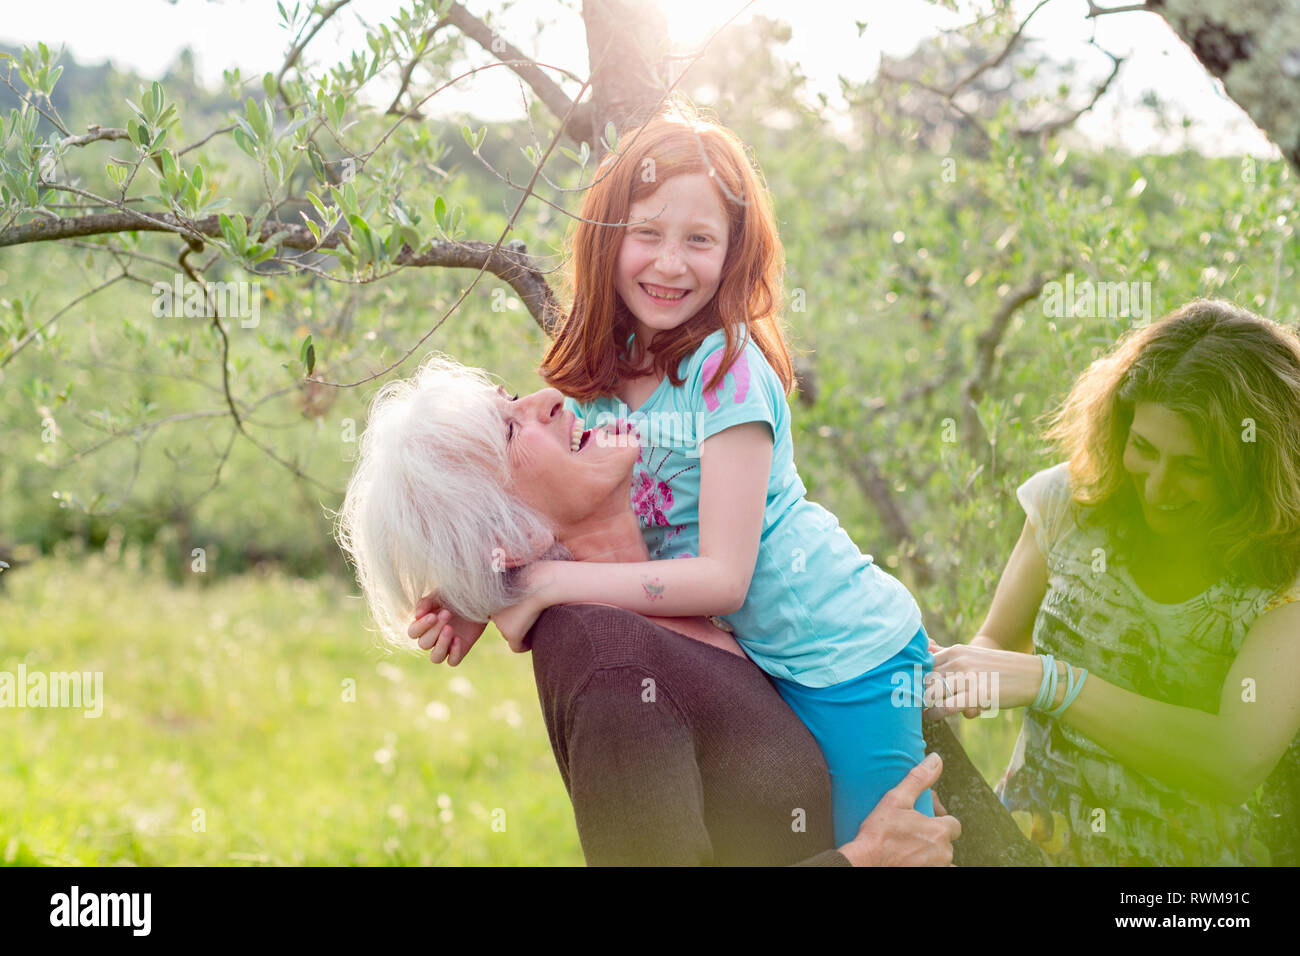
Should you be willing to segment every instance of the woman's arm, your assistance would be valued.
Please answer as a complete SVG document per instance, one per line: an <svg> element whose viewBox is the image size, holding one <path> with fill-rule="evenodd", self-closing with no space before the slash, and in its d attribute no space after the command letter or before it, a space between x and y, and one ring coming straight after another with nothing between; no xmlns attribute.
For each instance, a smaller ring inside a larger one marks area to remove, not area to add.
<svg viewBox="0 0 1300 956"><path fill-rule="evenodd" d="M1080 694L1061 719L1108 750L1129 767L1177 787L1199 792L1228 803L1242 802L1266 779L1300 727L1300 604L1289 604L1263 615L1250 630L1225 680L1217 715L1157 701L1126 690L1090 674ZM1043 667L1037 656L970 646L956 646L935 654L935 672L938 676L965 675L969 687L972 675L982 671L997 673L999 707L1027 706L1036 695ZM1062 702L1065 685L1064 662L1058 662L1059 684L1055 704Z"/></svg>
<svg viewBox="0 0 1300 956"><path fill-rule="evenodd" d="M1047 561L1036 543L1036 529L1028 518L997 587L988 615L975 637L970 642L970 646L1031 653L1033 626L1047 587Z"/></svg>
<svg viewBox="0 0 1300 956"><path fill-rule="evenodd" d="M700 465L700 556L693 558L628 563L538 562L528 568L529 598L492 619L514 649L521 649L523 637L542 610L555 604L596 603L615 605L641 614L663 616L720 615L736 611L745 601L757 556L771 466L772 442L770 427L764 422L750 422L726 428L702 443Z"/></svg>

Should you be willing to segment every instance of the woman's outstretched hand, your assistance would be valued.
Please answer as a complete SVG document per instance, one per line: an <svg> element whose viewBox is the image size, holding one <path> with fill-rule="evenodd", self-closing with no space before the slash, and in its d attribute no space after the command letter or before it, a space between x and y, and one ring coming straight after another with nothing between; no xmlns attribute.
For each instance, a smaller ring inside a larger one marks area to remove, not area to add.
<svg viewBox="0 0 1300 956"><path fill-rule="evenodd" d="M1042 667L1035 655L972 645L958 644L932 651L934 659L933 669L927 679L926 702L931 704L923 713L925 719L939 719L959 712L969 718L977 716L983 711L1029 706L1040 689Z"/></svg>
<svg viewBox="0 0 1300 956"><path fill-rule="evenodd" d="M923 712L923 719L930 720L941 719L956 711L942 706L951 695L945 692L945 687L953 687L952 683L944 684L943 680L946 675L933 672L926 677L925 699L930 705ZM948 649L927 635L929 653L933 656L936 670L940 659L939 655ZM971 706L960 711L968 718L978 716L981 709L977 706Z"/></svg>
<svg viewBox="0 0 1300 956"><path fill-rule="evenodd" d="M436 595L426 595L416 604L415 619L408 628L408 634L422 649L430 651L430 660L434 663L446 662L451 666L457 666L465 657L486 628L486 624L468 620L439 605Z"/></svg>

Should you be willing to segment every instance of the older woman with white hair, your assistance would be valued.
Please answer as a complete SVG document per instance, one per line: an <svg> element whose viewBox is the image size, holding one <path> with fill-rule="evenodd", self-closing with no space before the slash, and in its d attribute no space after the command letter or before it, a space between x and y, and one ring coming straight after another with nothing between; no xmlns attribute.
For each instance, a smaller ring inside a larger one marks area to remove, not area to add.
<svg viewBox="0 0 1300 956"><path fill-rule="evenodd" d="M546 610L516 651L531 647L539 699L588 863L887 865L949 863L960 826L951 816L926 817L912 809L915 801L939 776L941 765L934 754L884 797L850 843L832 850L829 778L814 739L732 637L704 618L650 618L605 605L567 605ZM435 355L410 379L387 384L375 397L337 532L383 636L399 646L416 636L436 660L462 660L490 615L519 601L522 584L518 570L534 560L643 561L649 558L630 502L629 485L640 447L624 425L584 432L553 388L513 398L482 372ZM457 614L428 613L431 592Z"/></svg>

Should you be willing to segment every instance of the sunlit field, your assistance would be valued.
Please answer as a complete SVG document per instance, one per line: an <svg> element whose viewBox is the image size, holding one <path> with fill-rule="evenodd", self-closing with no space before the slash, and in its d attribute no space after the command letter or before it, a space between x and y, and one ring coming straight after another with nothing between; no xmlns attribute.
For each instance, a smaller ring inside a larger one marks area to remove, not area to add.
<svg viewBox="0 0 1300 956"><path fill-rule="evenodd" d="M423 656L387 653L364 628L362 609L337 582L247 575L214 581L211 587L177 587L130 568L131 554L114 564L95 554L80 564L52 560L10 575L0 598L0 671L103 671L104 706L98 720L71 709L20 709L7 712L0 742L0 848L8 864L582 864L569 802L547 741L527 657L514 655L489 633L468 662L456 671L432 666Z"/></svg>

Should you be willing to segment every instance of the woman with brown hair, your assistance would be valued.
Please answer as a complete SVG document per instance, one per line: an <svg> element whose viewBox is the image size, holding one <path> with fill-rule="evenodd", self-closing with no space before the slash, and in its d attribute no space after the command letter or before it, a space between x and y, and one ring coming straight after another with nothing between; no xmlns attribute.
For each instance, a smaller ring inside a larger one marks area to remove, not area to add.
<svg viewBox="0 0 1300 956"><path fill-rule="evenodd" d="M944 694L932 717L960 711L971 717L994 701L973 699L972 689L992 683L998 707L1028 707L1012 761L997 792L1052 861L1065 864L1233 865L1295 862L1267 849L1275 819L1251 798L1280 763L1295 768L1300 711L1300 344L1294 331L1224 302L1198 300L1127 336L1078 379L1047 433L1067 461L1033 476L1017 492L1028 518L1000 582L986 620L971 643L936 651L933 690ZM1280 767L1264 791L1272 806L1285 773Z"/></svg>

